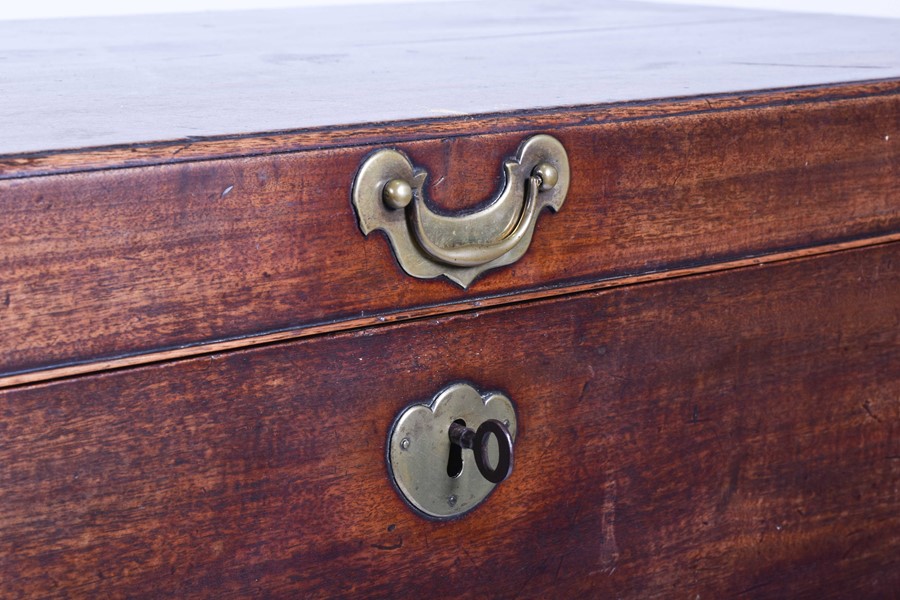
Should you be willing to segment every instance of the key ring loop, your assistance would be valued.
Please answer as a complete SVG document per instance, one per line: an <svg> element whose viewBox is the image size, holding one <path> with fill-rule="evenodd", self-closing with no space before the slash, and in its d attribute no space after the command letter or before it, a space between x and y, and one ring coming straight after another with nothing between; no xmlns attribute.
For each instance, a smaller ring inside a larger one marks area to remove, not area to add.
<svg viewBox="0 0 900 600"><path fill-rule="evenodd" d="M495 419L489 419L481 424L476 431L473 442L473 448L476 464L483 477L492 483L497 484L503 481L511 474L513 466L512 441L509 429L501 422ZM499 450L497 465L491 468L488 456L488 444L491 434L497 439Z"/></svg>

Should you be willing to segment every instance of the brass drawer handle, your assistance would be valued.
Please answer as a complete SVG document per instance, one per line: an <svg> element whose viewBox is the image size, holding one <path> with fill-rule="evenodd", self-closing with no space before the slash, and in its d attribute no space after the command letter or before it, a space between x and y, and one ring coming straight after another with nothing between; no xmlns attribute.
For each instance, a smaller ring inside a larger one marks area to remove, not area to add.
<svg viewBox="0 0 900 600"><path fill-rule="evenodd" d="M505 183L501 192L481 211L456 215L442 214L429 209L423 190L427 172L415 166L405 154L395 149L380 150L367 158L359 169L353 185L352 198L361 229L366 236L377 228L385 232L402 267L408 274L418 278L431 278L443 275L465 288L483 271L516 262L529 247L539 213L545 206L557 211L563 204L569 183L569 167L565 149L559 141L547 134L531 136L521 144L515 157L504 163Z"/></svg>

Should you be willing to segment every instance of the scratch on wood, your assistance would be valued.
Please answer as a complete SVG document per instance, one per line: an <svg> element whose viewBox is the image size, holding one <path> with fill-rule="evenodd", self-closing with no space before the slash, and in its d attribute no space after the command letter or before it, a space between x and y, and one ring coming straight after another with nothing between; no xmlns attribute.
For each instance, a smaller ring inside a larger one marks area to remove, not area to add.
<svg viewBox="0 0 900 600"><path fill-rule="evenodd" d="M559 559L554 578L554 582L559 582L561 568L566 557L565 553L559 557Z"/></svg>
<svg viewBox="0 0 900 600"><path fill-rule="evenodd" d="M579 395L578 401L579 403L583 401L587 392L590 388L596 376L595 371L592 365L588 364L589 376L582 385Z"/></svg>
<svg viewBox="0 0 900 600"><path fill-rule="evenodd" d="M867 399L861 406L865 411L868 415L870 417L878 422L882 422L882 419L872 412L870 403Z"/></svg>
<svg viewBox="0 0 900 600"><path fill-rule="evenodd" d="M388 551L396 550L402 548L403 544L403 540L402 536L398 536L398 541L393 544L371 544L371 547L379 550Z"/></svg>
<svg viewBox="0 0 900 600"><path fill-rule="evenodd" d="M194 144L190 143L189 143L179 147L172 152L171 156L176 156L181 152L188 149Z"/></svg>
<svg viewBox="0 0 900 600"><path fill-rule="evenodd" d="M529 583L534 577L538 569L527 569L528 574L523 583L517 591L513 597L514 598L520 598L525 592L528 588Z"/></svg>
<svg viewBox="0 0 900 600"><path fill-rule="evenodd" d="M474 568L478 569L480 566L479 562L472 557L469 553L464 545L460 547L468 560L473 566Z"/></svg>
<svg viewBox="0 0 900 600"><path fill-rule="evenodd" d="M609 474L605 489L602 509L601 526L601 534L600 563L603 570L610 574L615 570L619 556L619 549L617 545L615 534L615 515L617 496L615 479Z"/></svg>
<svg viewBox="0 0 900 600"><path fill-rule="evenodd" d="M770 585L776 581L766 580L750 586L736 593L733 597L738 597L748 595L752 595L756 596L755 592L762 588Z"/></svg>

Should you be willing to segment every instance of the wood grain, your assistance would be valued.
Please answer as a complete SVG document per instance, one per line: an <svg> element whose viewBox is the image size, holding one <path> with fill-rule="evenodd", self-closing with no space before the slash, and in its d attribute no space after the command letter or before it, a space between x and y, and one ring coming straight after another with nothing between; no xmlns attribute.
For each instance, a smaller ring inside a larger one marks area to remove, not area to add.
<svg viewBox="0 0 900 600"><path fill-rule="evenodd" d="M391 3L375 6L333 6L245 12L228 12L110 18L0 22L0 155L122 144L133 144L215 135L230 135L604 103L634 101L900 77L900 24L893 20L620 2L566 3L549 7L540 0L495 0L491 2Z"/></svg>
<svg viewBox="0 0 900 600"><path fill-rule="evenodd" d="M443 280L417 281L400 272L383 237L362 238L348 199L354 173L371 146L353 146L285 154L56 175L0 181L0 274L0 374L5 376L335 324L431 308L450 312L483 300L605 280L696 267L822 245L883 238L900 232L898 129L900 124L900 96L893 94L606 123L598 122L541 130L556 135L568 149L573 176L568 198L560 214L541 217L529 254L513 266L486 274L466 292ZM484 199L500 185L500 164L529 132L465 135L455 135L396 144L432 173L430 195L441 208L458 211Z"/></svg>
<svg viewBox="0 0 900 600"><path fill-rule="evenodd" d="M548 300L38 385L0 393L3 439L0 451L0 572L8 597L124 597L177 596L385 597L436 596L544 597L551 588L557 597L888 597L900 588L900 486L900 243L813 258ZM387 430L396 412L458 379L505 391L515 401L520 421L516 471L483 506L457 522L433 523L412 515L389 484L383 459Z"/></svg>
<svg viewBox="0 0 900 600"><path fill-rule="evenodd" d="M321 335L366 327L378 327L387 324L439 316L447 313L447 307L433 306L379 316L359 318L273 333L250 336L237 339L153 352L100 361L27 372L0 378L0 389L97 372L186 358ZM806 257L821 256L835 252L875 246L900 241L900 233L889 235L769 254L755 257L633 276L625 276L568 286L563 289L547 288L521 293L512 298L504 296L453 303L453 313L519 303L559 296L561 292L571 294L723 271L752 266L758 266Z"/></svg>

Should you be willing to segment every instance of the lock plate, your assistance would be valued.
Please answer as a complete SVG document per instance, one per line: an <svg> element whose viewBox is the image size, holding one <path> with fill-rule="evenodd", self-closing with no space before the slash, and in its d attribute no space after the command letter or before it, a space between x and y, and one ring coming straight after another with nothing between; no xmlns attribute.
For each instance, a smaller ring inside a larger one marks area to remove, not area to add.
<svg viewBox="0 0 900 600"><path fill-rule="evenodd" d="M455 477L448 474L448 461L451 453L450 426L455 422L474 429L491 418L505 424L514 442L517 430L515 411L510 400L499 392L482 393L468 384L458 383L443 389L427 404L415 404L408 407L398 415L389 433L387 459L390 474L401 496L416 510L430 518L445 519L457 517L471 510L487 498L496 486L482 476L470 451L461 452L462 468ZM489 462L496 466L499 456L498 440L491 437L487 446Z"/></svg>

